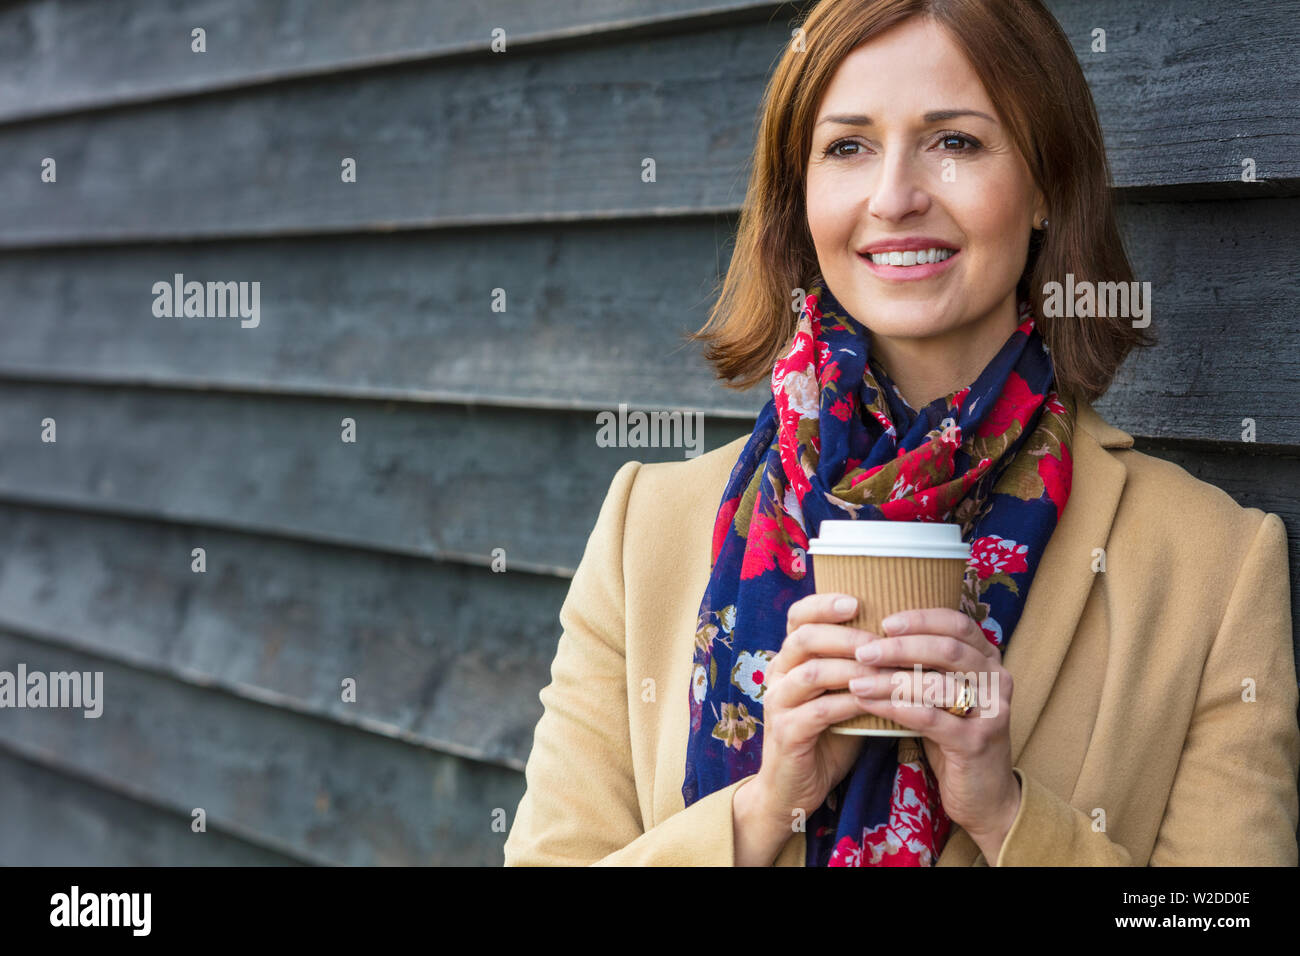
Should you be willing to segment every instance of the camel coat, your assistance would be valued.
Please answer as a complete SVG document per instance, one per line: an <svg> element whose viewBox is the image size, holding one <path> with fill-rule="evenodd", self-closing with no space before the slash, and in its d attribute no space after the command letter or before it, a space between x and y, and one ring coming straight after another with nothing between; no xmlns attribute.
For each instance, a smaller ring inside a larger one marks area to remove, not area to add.
<svg viewBox="0 0 1300 956"><path fill-rule="evenodd" d="M1014 680L1010 726L1012 764L1023 791L1018 813L993 865L1296 865L1300 750L1286 533L1278 515L1237 505L1226 493L1168 462L1132 450L1133 439L1079 401L1072 493L1044 554L1004 663ZM616 472L559 615L562 629L526 771L526 787L504 847L505 865L734 865L732 797L741 780L684 808L682 787L689 720L688 699L698 607L708 579L712 526L725 484L746 438L680 463L626 463ZM973 839L955 823L936 865L989 865ZM806 837L795 831L774 865L803 866ZM1104 549L1104 571L1094 571L1095 549Z"/></svg>

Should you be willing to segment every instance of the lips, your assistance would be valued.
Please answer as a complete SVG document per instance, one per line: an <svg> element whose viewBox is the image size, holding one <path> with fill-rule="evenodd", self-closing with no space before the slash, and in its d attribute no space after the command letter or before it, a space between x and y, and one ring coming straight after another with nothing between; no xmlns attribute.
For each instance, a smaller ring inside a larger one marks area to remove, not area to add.
<svg viewBox="0 0 1300 956"><path fill-rule="evenodd" d="M893 252L920 251L933 248L958 251L960 246L944 239L933 237L916 236L879 240L857 250L860 255L866 255Z"/></svg>
<svg viewBox="0 0 1300 956"><path fill-rule="evenodd" d="M941 275L951 268L953 263L961 257L961 250L955 250L942 261L916 264L908 266L875 263L869 254L859 253L859 257L869 271L881 279L889 282L922 280ZM906 252L911 250L881 250L889 252L901 251Z"/></svg>

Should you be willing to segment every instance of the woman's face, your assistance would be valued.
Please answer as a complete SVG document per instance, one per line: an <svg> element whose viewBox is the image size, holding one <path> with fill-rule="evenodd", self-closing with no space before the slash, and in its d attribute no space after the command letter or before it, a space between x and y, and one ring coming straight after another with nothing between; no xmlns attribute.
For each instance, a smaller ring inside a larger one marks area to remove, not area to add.
<svg viewBox="0 0 1300 956"><path fill-rule="evenodd" d="M1025 266L1030 229L1046 214L1042 196L971 65L941 27L926 18L912 18L857 48L841 63L819 107L813 131L806 186L808 223L823 276L846 310L870 330L883 355L914 356L939 343L982 352L976 375L1015 328L1015 285ZM876 265L862 251L878 245L954 249L958 252L947 261L924 265Z"/></svg>

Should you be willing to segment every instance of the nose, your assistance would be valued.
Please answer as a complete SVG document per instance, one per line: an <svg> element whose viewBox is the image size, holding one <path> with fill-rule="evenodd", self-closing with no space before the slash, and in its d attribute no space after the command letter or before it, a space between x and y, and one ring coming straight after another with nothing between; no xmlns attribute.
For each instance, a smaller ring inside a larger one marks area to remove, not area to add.
<svg viewBox="0 0 1300 956"><path fill-rule="evenodd" d="M926 189L922 171L916 157L903 150L892 150L877 164L869 202L869 212L877 218L888 221L901 220L914 213L924 213L928 208L930 197Z"/></svg>

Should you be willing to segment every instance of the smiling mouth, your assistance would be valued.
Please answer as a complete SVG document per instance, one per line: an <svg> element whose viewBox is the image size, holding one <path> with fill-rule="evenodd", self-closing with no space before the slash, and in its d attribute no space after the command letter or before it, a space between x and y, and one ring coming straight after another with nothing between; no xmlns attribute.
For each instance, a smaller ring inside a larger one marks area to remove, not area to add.
<svg viewBox="0 0 1300 956"><path fill-rule="evenodd" d="M867 254L859 253L863 258L877 266L912 267L940 263L956 255L960 250L944 247L936 247L923 250L893 251Z"/></svg>
<svg viewBox="0 0 1300 956"><path fill-rule="evenodd" d="M961 250L941 247L923 250L891 251L874 254L857 253L867 269L880 281L892 284L922 281L945 276L953 267L953 263L961 254ZM886 260L880 263L877 259Z"/></svg>

